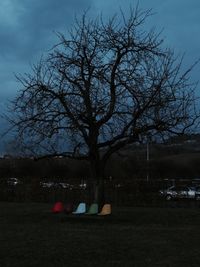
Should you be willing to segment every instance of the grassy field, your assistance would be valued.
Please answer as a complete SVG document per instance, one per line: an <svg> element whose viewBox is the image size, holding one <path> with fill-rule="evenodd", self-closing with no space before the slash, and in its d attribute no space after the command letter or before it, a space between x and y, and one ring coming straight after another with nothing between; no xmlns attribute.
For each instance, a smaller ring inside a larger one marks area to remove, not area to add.
<svg viewBox="0 0 200 267"><path fill-rule="evenodd" d="M149 266L154 267L158 266L167 267L188 266L186 267L200 266L200 208L155 208L151 207L143 208L124 208L114 207L112 215L108 217L92 216L76 216L61 214L55 215L50 212L51 204L23 203L4 203L0 202L0 266L5 267L14 267L18 266L23 267L60 267L69 266L98 267L102 266L145 267Z"/></svg>

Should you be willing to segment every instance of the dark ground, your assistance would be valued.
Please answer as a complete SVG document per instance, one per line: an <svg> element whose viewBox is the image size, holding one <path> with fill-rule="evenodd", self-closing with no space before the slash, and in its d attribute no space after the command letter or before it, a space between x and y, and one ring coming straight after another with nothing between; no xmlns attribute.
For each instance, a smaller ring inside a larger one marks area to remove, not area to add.
<svg viewBox="0 0 200 267"><path fill-rule="evenodd" d="M186 267L200 266L200 209L198 206L194 207L165 207L161 208L151 207L141 207L127 208L113 207L113 214L107 217L93 216L76 216L61 214L54 215L50 212L51 204L23 203L12 203L0 202L0 266L5 267L56 267L72 266L95 267L102 266L144 267L154 267L158 266L167 267Z"/></svg>

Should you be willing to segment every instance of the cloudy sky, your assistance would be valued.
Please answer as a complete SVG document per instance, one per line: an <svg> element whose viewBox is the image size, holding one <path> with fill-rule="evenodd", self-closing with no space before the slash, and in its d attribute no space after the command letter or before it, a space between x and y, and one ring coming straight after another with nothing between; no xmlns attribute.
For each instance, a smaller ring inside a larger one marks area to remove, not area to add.
<svg viewBox="0 0 200 267"><path fill-rule="evenodd" d="M27 0L0 0L0 111L4 110L9 100L13 98L19 89L19 85L16 81L14 74L30 72L30 65L34 63L56 43L55 31L66 32L73 24L74 16L80 16L86 9L90 8L89 16L97 16L101 11L105 18L114 14L121 8L128 14L130 5L134 6L137 1L123 0ZM175 49L176 53L185 53L185 66L192 64L198 58L200 58L200 0L140 0L139 4L141 8L146 9L152 8L155 14L148 20L148 26L156 26L158 30L164 29L163 34L165 38L165 44ZM193 72L192 79L198 80L200 71L200 64ZM4 123L0 118L1 127L0 132L3 127Z"/></svg>

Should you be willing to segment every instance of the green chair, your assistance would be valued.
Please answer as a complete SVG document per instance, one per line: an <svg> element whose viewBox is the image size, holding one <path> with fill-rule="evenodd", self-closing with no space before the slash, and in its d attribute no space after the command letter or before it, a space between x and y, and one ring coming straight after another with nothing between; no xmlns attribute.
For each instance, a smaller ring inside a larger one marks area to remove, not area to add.
<svg viewBox="0 0 200 267"><path fill-rule="evenodd" d="M89 208L87 213L85 214L89 215L93 215L98 214L98 204L94 203L92 204L91 204Z"/></svg>

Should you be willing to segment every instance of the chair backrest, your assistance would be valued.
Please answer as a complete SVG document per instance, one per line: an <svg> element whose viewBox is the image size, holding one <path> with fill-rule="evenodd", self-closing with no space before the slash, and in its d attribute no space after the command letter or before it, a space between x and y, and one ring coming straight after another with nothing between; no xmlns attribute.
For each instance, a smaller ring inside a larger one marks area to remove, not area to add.
<svg viewBox="0 0 200 267"><path fill-rule="evenodd" d="M80 203L77 208L73 213L74 214L82 214L86 212L86 203Z"/></svg>
<svg viewBox="0 0 200 267"><path fill-rule="evenodd" d="M67 203L64 209L65 213L69 214L73 212L73 204L71 203Z"/></svg>
<svg viewBox="0 0 200 267"><path fill-rule="evenodd" d="M53 213L60 213L64 211L64 206L62 202L56 202L53 207L52 210Z"/></svg>
<svg viewBox="0 0 200 267"><path fill-rule="evenodd" d="M96 203L92 203L94 204L91 204L88 210L87 214L90 215L98 214L98 204Z"/></svg>
<svg viewBox="0 0 200 267"><path fill-rule="evenodd" d="M103 205L101 212L97 215L110 215L111 213L111 204L104 204L104 207Z"/></svg>

